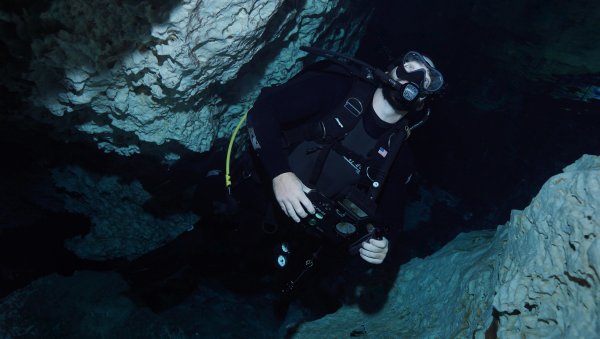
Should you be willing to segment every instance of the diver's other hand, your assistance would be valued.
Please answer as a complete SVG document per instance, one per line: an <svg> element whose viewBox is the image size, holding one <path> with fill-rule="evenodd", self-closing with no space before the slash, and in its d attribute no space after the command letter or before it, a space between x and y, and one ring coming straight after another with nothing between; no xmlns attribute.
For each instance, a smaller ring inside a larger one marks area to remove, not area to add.
<svg viewBox="0 0 600 339"><path fill-rule="evenodd" d="M300 218L304 218L308 216L307 212L312 214L316 213L313 205L306 195L309 190L293 172L285 172L275 177L272 182L273 184L273 190L277 201L285 214L296 222L300 222Z"/></svg>
<svg viewBox="0 0 600 339"><path fill-rule="evenodd" d="M359 251L361 258L370 263L375 264L381 264L384 260L387 254L388 250L388 241L384 236L380 240L372 238L368 241L362 243L362 248L359 249Z"/></svg>

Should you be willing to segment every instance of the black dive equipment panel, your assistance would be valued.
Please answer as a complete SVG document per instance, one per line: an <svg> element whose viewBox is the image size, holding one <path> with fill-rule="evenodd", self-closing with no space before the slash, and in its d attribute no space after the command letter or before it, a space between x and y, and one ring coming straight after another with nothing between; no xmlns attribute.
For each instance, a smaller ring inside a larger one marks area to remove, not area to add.
<svg viewBox="0 0 600 339"><path fill-rule="evenodd" d="M357 254L361 246L363 241L367 241L372 238L381 239L384 233L382 229L376 227L372 224L370 215L372 215L374 207L367 201L360 199L361 193L352 190L341 198L336 200L331 199L316 190L310 190L306 195L312 202L316 212L303 219L302 222L307 232L320 238L322 238L339 245L345 245L351 254Z"/></svg>

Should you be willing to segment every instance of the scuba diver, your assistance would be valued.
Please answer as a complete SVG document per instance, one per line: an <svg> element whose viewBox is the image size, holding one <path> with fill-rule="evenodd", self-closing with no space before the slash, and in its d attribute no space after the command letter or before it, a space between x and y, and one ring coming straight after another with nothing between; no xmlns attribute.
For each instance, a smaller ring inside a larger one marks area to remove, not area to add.
<svg viewBox="0 0 600 339"><path fill-rule="evenodd" d="M158 210L159 216L168 214L162 202L174 200L168 205L182 209L182 202L175 199L183 187L190 192L186 181L190 176L197 180L191 204L202 218L201 225L178 240L177 246L171 246L170 265L159 265L161 270L184 272L185 277L214 276L236 291L249 294L263 289L283 291L276 307L279 314L284 314L289 302L304 291L302 302L315 303L326 313L337 308L344 289L350 289L354 278L362 275L355 273L368 270L386 259L390 245L402 228L406 185L413 179L413 160L407 142L411 134L426 121L430 114L429 104L440 92L445 81L430 59L416 52L408 52L383 71L358 60L333 52L303 46L304 51L325 58L308 66L284 84L263 89L252 109L246 114L249 150L236 159L230 156L236 135L246 119L241 119L231 138L226 152L226 140L220 140L198 165L198 158L184 159L173 166L171 180L155 190L166 191L163 198L144 207ZM143 268L128 275L145 287L153 270ZM181 270L173 263L186 263ZM223 177L228 190L222 190ZM230 174L230 161L235 172Z"/></svg>
<svg viewBox="0 0 600 339"><path fill-rule="evenodd" d="M251 203L266 200L266 209L256 205L251 210L260 216L262 229L270 240L259 239L251 232L242 240L249 249L237 256L246 260L272 258L277 268L285 268L283 292L292 293L300 279L317 270L332 278L353 258L361 258L366 264L380 264L385 260L393 234L401 230L405 186L411 181L414 169L412 156L406 141L414 130L423 124L430 115L429 102L440 93L444 83L442 75L429 58L413 51L394 61L385 72L353 58L333 52L310 47L301 48L324 59L306 67L286 83L263 89L251 110L245 115L252 157L251 175L261 188L250 189ZM228 189L232 188L228 155L225 179ZM230 142L228 154L238 130L243 122L242 118ZM239 218L248 226L252 217ZM246 199L237 197L243 205Z"/></svg>
<svg viewBox="0 0 600 339"><path fill-rule="evenodd" d="M345 214L358 207L368 216L372 229L364 232L373 234L373 229L380 231L362 240L357 254L368 263L381 264L388 253L389 239L384 235L389 227L401 228L401 221L396 217L402 205L402 189L411 179L413 169L411 153L404 145L412 130L421 124L429 115L427 105L432 96L438 94L443 85L443 78L430 59L416 52L410 51L389 66L386 73L354 59L333 52L304 47L305 51L325 56L326 60L307 67L285 84L264 89L247 115L247 125L252 147L265 174L272 187L275 203L274 214L282 214L296 223L318 219L319 223L324 212L317 207L314 200L329 200ZM418 123L408 121L422 111L427 111ZM348 235L338 228L333 233Z"/></svg>

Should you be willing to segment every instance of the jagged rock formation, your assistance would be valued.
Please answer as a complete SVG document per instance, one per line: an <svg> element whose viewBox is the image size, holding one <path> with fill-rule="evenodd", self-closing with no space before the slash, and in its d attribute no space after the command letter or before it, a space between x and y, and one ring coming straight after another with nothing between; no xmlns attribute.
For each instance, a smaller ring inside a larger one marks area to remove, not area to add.
<svg viewBox="0 0 600 339"><path fill-rule="evenodd" d="M241 114L248 109L263 87L287 80L301 68L299 46L315 45L351 53L356 49L370 13L367 2L308 0L304 1L266 0L241 1L201 0L170 1L54 0L41 3L26 10L0 11L0 26L7 29L0 34L0 42L13 61L28 62L20 75L17 67L2 67L0 74L4 86L24 96L42 109L29 109L21 113L50 124L56 129L47 131L65 142L91 139L102 150L128 156L139 153L159 158L171 164L179 159L182 147L170 147L174 142L194 151L208 151L215 137L227 137ZM139 183L121 184L116 176L102 177L71 168L55 170L53 178L58 187L69 192L58 197L68 211L89 216L94 226L90 234L68 242L67 247L83 258L100 260L120 257L135 258L171 240L194 224L199 218L191 213L158 219L144 212L141 206L149 197Z"/></svg>
<svg viewBox="0 0 600 339"><path fill-rule="evenodd" d="M125 296L128 289L127 283L118 274L110 272L85 272L76 272L72 277L64 277L54 274L35 281L26 288L15 292L0 301L0 338L130 338L134 337L147 338L270 338L275 330L276 322L272 315L262 311L269 305L269 300L239 297L219 288L204 286L198 287L197 293L176 307L157 314L146 308L140 307Z"/></svg>
<svg viewBox="0 0 600 339"><path fill-rule="evenodd" d="M95 175L77 167L53 169L52 177L56 184L62 191L58 200L64 202L64 208L71 213L79 213L89 216L93 226L90 232L82 237L71 239L66 242L65 246L81 258L95 260L104 260L116 258L123 258L134 259L163 245L194 226L199 219L194 213L176 214L160 219L145 212L142 208L143 203L150 198L150 194L144 190L139 182L124 183L116 176L106 177Z"/></svg>
<svg viewBox="0 0 600 339"><path fill-rule="evenodd" d="M402 267L383 309L374 314L366 314L355 306L345 306L334 314L301 326L295 337L305 338L343 337L365 335L372 337L473 337L482 338L487 334L502 337L561 337L580 338L595 337L600 330L600 156L586 156L564 169L564 173L551 177L524 211L513 211L509 222L495 231L480 231L460 235L441 250L426 259L415 259Z"/></svg>
<svg viewBox="0 0 600 339"><path fill-rule="evenodd" d="M25 78L33 84L32 102L47 108L52 114L65 118L62 123L91 135L101 149L125 155L140 153L142 143L162 144L174 140L193 151L207 151L215 137L228 135L240 114L249 108L262 87L287 80L301 68L299 46L313 44L350 53L355 50L370 12L364 2L309 0L304 1L264 0L243 1L201 0L169 1L160 5L155 1L115 1L54 0L46 11L37 16L26 13L1 13L0 21L15 24L20 43L31 39L31 62ZM6 45L17 45L12 34Z"/></svg>
<svg viewBox="0 0 600 339"><path fill-rule="evenodd" d="M345 306L337 312L315 321L301 325L294 337L301 338L373 337L377 338L398 337L510 337L593 338L600 328L600 278L599 274L600 258L600 156L585 156L561 173L549 179L529 207L522 211L514 211L509 222L495 230L478 231L460 235L437 253L425 259L415 259L401 267L385 305L379 312L367 314L354 306ZM183 304L159 315L137 307L122 294L126 287L120 278L111 273L80 272L71 277L51 276L37 280L26 288L14 292L0 302L0 337L34 336L63 336L69 333L102 336L125 336L129 333L147 334L156 337L215 336L236 333L242 336L269 336L267 328L276 333L273 319L255 310L264 308L269 301L244 299L205 287ZM357 293L380 293L375 288L358 289ZM203 315L189 318L190 313Z"/></svg>
<svg viewBox="0 0 600 339"><path fill-rule="evenodd" d="M299 338L318 338L358 336L381 337L483 337L487 335L503 337L594 337L600 328L600 239L600 156L584 156L559 174L549 179L529 207L522 211L513 211L510 221L497 229L462 234L435 254L425 259L415 259L402 266L384 305L379 312L366 314L355 306L345 306L337 312L316 321L301 325L295 335ZM230 319L231 307L215 306L222 302L242 311L243 316L257 314L247 300L236 299L213 302L210 290L199 293L187 304L159 317L143 309L136 309L130 301L119 296L124 287L119 279L87 273L70 278L52 277L41 279L24 289L13 293L0 303L0 335L15 336L39 333L52 336L87 330L101 331L111 334L122 334L142 329L136 326L150 321L157 325L151 330L183 337L194 329L212 331L200 318L195 323L177 316L206 303L212 307L210 319ZM75 169L54 175L62 178L64 188L72 192L80 176ZM273 319L244 319L240 332L262 329L257 323ZM376 281L375 285L357 289L356 294L379 293ZM68 306L66 313L47 312L59 303ZM100 194L105 183L87 180L90 187L98 186ZM220 331L232 330L225 325L215 327ZM366 301L373 296L361 295ZM136 194L123 194L131 199ZM97 295L90 286L101 292ZM108 197L104 200L122 200Z"/></svg>
<svg viewBox="0 0 600 339"><path fill-rule="evenodd" d="M503 336L512 336L520 333L526 336L583 338L592 337L600 333L600 157L584 156L575 163L565 168L564 173L553 177L545 184L538 195L523 212L514 212L508 224L507 246L500 269L493 306L499 312L498 335Z"/></svg>

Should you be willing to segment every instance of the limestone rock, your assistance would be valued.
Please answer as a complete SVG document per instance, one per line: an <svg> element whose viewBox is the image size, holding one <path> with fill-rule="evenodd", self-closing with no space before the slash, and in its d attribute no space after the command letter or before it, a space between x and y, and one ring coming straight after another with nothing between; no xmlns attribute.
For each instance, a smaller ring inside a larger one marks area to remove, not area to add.
<svg viewBox="0 0 600 339"><path fill-rule="evenodd" d="M121 276L111 272L93 272L81 271L68 278L54 274L40 279L0 300L0 338L198 338L268 338L273 337L277 324L273 316L263 310L269 306L269 300L259 300L254 297L241 297L222 289L209 286L199 286L193 294L176 306L156 314L146 307L135 304L127 295L131 291Z"/></svg>
<svg viewBox="0 0 600 339"><path fill-rule="evenodd" d="M81 272L69 278L53 275L35 281L25 288L14 292L0 301L0 337L5 338L27 337L31 338L52 337L66 337L75 333L89 337L105 337L115 329L123 326L134 311L135 305L122 294L127 290L127 285L117 273L101 273Z"/></svg>
<svg viewBox="0 0 600 339"><path fill-rule="evenodd" d="M460 235L441 250L424 259L415 259L402 266L386 303L380 311L374 314L367 314L355 306L346 306L335 313L301 326L296 338L344 337L365 335L378 338L413 337L484 337L486 333L506 337L523 337L558 338L567 337L592 338L600 332L600 239L600 156L586 155L557 175L549 179L528 207L522 211L513 211L509 222L493 231L479 231ZM375 285L357 293L377 293Z"/></svg>
<svg viewBox="0 0 600 339"><path fill-rule="evenodd" d="M592 338L600 332L600 157L586 156L567 167L562 174L552 177L542 188L539 194L524 211L514 211L508 224L507 246L500 271L493 306L500 313L498 335L503 336L549 337Z"/></svg>
<svg viewBox="0 0 600 339"><path fill-rule="evenodd" d="M320 0L296 1L269 0L236 1L210 0L167 1L160 5L154 1L115 1L56 0L39 16L3 15L4 20L15 22L20 36L34 35L31 43L32 59L26 79L34 84L32 101L50 110L53 115L66 118L62 122L92 136L101 149L126 156L142 152L142 143L163 144L173 140L194 151L207 151L215 137L228 135L238 118L249 108L262 87L287 80L302 68L300 58L306 54L297 49L303 45L312 45L352 53L356 48L370 12L365 1Z"/></svg>
<svg viewBox="0 0 600 339"><path fill-rule="evenodd" d="M162 219L158 219L144 211L141 207L150 196L142 187L138 181L123 184L117 176L108 177L95 175L77 167L53 169L52 176L57 186L66 192L61 196L67 211L86 215L90 217L93 227L90 232L82 237L72 238L65 243L66 247L83 259L102 260L124 257L134 259L165 244L192 227L200 219L193 213L171 215Z"/></svg>
<svg viewBox="0 0 600 339"><path fill-rule="evenodd" d="M315 338L361 336L377 338L412 338L435 337L445 338L468 337L475 331L485 331L487 317L492 313L493 291L499 257L504 245L502 239L506 233L505 228L500 228L495 236L495 231L482 231L462 234L435 254L425 259L415 259L402 266L383 309L373 314L368 314L355 305L345 306L335 313L309 323L303 324L297 334L296 338ZM356 291L360 298L369 298L380 292L375 284Z"/></svg>

